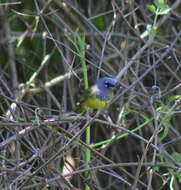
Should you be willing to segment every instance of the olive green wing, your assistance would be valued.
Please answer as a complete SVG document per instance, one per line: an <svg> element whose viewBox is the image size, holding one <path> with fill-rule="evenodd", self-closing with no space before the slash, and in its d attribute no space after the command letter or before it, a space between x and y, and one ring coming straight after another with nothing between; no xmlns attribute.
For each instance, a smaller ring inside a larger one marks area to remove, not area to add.
<svg viewBox="0 0 181 190"><path fill-rule="evenodd" d="M95 92L94 94L91 87L91 90L87 90L82 94L84 95L81 95L78 104L77 102L77 107L76 112L80 113L84 112L88 109L90 108L93 109L104 109L107 103L107 102L101 100L96 97Z"/></svg>
<svg viewBox="0 0 181 190"><path fill-rule="evenodd" d="M84 90L84 92L79 96L78 101L76 104L76 108L75 112L80 113L85 111L84 104L88 98L89 99L92 95L93 97L93 95L90 89L86 90Z"/></svg>

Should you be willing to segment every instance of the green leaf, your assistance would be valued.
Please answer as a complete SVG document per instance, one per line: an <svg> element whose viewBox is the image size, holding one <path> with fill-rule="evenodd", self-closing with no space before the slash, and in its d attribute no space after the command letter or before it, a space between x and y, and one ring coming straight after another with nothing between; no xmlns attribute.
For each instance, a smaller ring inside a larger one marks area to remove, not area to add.
<svg viewBox="0 0 181 190"><path fill-rule="evenodd" d="M172 96L168 97L169 102L170 101L173 101L181 98L181 95L174 95L176 96Z"/></svg>
<svg viewBox="0 0 181 190"><path fill-rule="evenodd" d="M156 8L153 4L151 5L147 5L148 10L153 13L155 14L156 12Z"/></svg>
<svg viewBox="0 0 181 190"><path fill-rule="evenodd" d="M171 156L178 162L181 162L181 154L177 152L174 152L174 154L173 152ZM179 183L181 183L181 172L179 171L173 171L174 176L177 177Z"/></svg>
<svg viewBox="0 0 181 190"><path fill-rule="evenodd" d="M1 0L1 3L7 3L9 1L5 0Z"/></svg>
<svg viewBox="0 0 181 190"><path fill-rule="evenodd" d="M181 183L181 172L175 172L175 176L178 178L178 182Z"/></svg>
<svg viewBox="0 0 181 190"><path fill-rule="evenodd" d="M160 15L163 15L168 13L171 9L164 1L165 0L154 0L154 3L156 7L158 13L156 14Z"/></svg>
<svg viewBox="0 0 181 190"><path fill-rule="evenodd" d="M157 8L161 8L161 6L165 5L164 0L154 0L154 4L155 4Z"/></svg>
<svg viewBox="0 0 181 190"><path fill-rule="evenodd" d="M156 13L159 15L164 15L169 13L171 9L168 5L164 5L164 7L160 8L158 12Z"/></svg>
<svg viewBox="0 0 181 190"><path fill-rule="evenodd" d="M175 152L173 153L172 154L171 156L178 162L181 162L181 153Z"/></svg>
<svg viewBox="0 0 181 190"><path fill-rule="evenodd" d="M170 116L167 116L165 120L162 122L163 126L164 127L162 136L160 137L160 141L161 141L165 138L167 137L169 130L169 128L171 125L170 121L172 117L172 115L168 115ZM170 110L170 106L166 105L164 105L157 108L157 115L159 119L161 119L165 116L166 112L168 112Z"/></svg>
<svg viewBox="0 0 181 190"><path fill-rule="evenodd" d="M94 17L93 21L92 21L97 28L97 29L102 30L106 29L105 28L105 24L104 17L103 16L99 16L95 18Z"/></svg>

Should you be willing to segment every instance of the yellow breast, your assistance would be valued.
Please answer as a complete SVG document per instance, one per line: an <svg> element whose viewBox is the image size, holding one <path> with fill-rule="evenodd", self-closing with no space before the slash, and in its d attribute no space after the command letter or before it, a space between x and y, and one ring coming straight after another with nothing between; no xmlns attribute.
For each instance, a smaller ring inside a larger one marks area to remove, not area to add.
<svg viewBox="0 0 181 190"><path fill-rule="evenodd" d="M103 109L106 105L108 103L99 99L95 96L92 96L90 97L83 103L82 108L85 110L89 109L87 108L98 109L98 108Z"/></svg>

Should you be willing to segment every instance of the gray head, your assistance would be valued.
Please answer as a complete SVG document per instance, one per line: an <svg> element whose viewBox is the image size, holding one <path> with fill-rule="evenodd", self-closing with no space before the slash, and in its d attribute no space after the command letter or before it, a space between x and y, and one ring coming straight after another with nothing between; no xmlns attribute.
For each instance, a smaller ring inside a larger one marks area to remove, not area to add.
<svg viewBox="0 0 181 190"><path fill-rule="evenodd" d="M97 98L102 99L100 100L106 101L110 100L113 96L113 88L115 87L116 83L115 79L110 77L103 77L101 78L96 81L96 86L95 84L97 91L96 89L96 94Z"/></svg>

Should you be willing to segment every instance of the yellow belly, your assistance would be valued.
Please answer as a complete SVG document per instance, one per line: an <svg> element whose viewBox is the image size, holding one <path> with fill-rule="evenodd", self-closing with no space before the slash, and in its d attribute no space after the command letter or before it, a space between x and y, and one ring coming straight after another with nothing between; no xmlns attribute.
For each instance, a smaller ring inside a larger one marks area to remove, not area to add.
<svg viewBox="0 0 181 190"><path fill-rule="evenodd" d="M95 97L97 96L93 96L89 98L84 102L82 104L82 106L81 106L84 111L88 109L88 108L97 109L101 109L105 108L105 107L107 103L107 102L101 100L97 98Z"/></svg>

